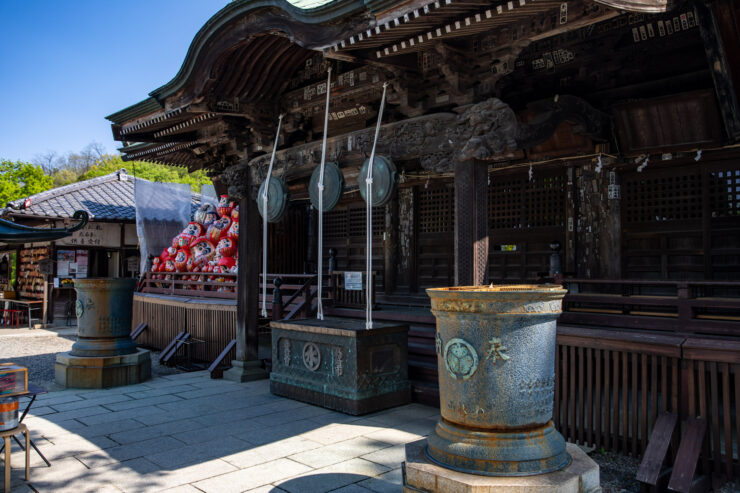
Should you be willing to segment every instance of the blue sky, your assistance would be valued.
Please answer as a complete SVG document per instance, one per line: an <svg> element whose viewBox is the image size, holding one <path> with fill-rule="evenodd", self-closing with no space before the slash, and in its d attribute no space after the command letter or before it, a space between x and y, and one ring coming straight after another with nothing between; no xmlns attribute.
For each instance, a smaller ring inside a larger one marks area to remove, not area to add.
<svg viewBox="0 0 740 493"><path fill-rule="evenodd" d="M169 81L178 71L192 39L203 24L229 1L222 0L0 0L0 31L4 34L0 47L0 158L30 161L37 155L52 151L62 154L79 151L93 141L99 142L111 153L120 145L112 139L109 122L103 117L146 98L150 91Z"/></svg>

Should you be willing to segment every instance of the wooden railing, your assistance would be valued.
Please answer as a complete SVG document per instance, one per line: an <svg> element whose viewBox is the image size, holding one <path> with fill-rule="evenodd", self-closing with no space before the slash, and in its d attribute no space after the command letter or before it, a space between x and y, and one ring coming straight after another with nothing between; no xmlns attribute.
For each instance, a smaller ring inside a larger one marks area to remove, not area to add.
<svg viewBox="0 0 740 493"><path fill-rule="evenodd" d="M231 299L236 299L236 274L192 273L156 273L146 272L142 277L139 284L139 292L198 297L205 297ZM225 278L225 281L208 281L209 277ZM195 276L198 280L192 280Z"/></svg>
<svg viewBox="0 0 740 493"><path fill-rule="evenodd" d="M563 313L559 319L560 323L624 328L660 330L684 334L707 334L740 336L740 282L599 280L565 279L564 284L569 291L564 300Z"/></svg>
<svg viewBox="0 0 740 493"><path fill-rule="evenodd" d="M317 280L318 276L314 274L267 274L267 307L270 312L272 320L289 320L295 318L307 318L313 315L316 310ZM260 289L260 304L262 300L262 293Z"/></svg>

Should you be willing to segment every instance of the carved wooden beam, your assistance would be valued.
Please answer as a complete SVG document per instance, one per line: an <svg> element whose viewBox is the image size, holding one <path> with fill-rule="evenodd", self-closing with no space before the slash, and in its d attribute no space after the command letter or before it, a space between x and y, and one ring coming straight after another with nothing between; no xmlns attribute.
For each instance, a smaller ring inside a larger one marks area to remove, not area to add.
<svg viewBox="0 0 740 493"><path fill-rule="evenodd" d="M382 125L376 153L386 155L395 160L406 160L418 158L425 169L436 172L453 172L456 163L476 160L500 160L516 158L518 150L536 145L550 138L560 122L567 121L577 124L575 131L599 140L608 138L610 127L609 116L591 107L586 101L574 96L562 96L535 105L541 112L531 123L523 124L518 121L515 113L506 103L494 98L460 109L460 113L438 113ZM277 151L274 168L279 175L284 169L292 179L308 175L321 159L321 143L317 141ZM337 161L352 156L363 158L369 156L374 136L374 127L329 138L327 142L327 161ZM252 172L255 184L263 181L270 159L269 153L253 159L237 168L230 168L225 174Z"/></svg>

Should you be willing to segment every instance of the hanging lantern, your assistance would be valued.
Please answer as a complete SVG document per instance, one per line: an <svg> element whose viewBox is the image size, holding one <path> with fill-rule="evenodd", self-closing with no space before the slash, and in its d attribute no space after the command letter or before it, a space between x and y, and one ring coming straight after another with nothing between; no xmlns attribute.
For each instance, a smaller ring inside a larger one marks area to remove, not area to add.
<svg viewBox="0 0 740 493"><path fill-rule="evenodd" d="M391 160L383 156L376 155L374 159L373 168L373 180L372 189L373 193L372 206L382 206L386 204L391 200L396 188L398 175L395 166ZM359 190L363 199L366 200L366 179L368 171L369 162L369 158L365 160L357 178Z"/></svg>
<svg viewBox="0 0 740 493"><path fill-rule="evenodd" d="M269 188L267 198L267 216L263 210L264 205L262 197L264 192L265 182L261 184L257 197L257 202L260 214L268 219L266 220L273 223L278 222L282 219L288 208L289 194L286 186L281 179L273 178L269 180Z"/></svg>
<svg viewBox="0 0 740 493"><path fill-rule="evenodd" d="M344 188L345 181L341 171L336 163L331 162L324 165L324 186L322 207L324 212L332 210L337 204L341 198ZM309 185L310 200L313 207L318 210L319 206L318 185L320 177L320 166L317 166L312 174Z"/></svg>

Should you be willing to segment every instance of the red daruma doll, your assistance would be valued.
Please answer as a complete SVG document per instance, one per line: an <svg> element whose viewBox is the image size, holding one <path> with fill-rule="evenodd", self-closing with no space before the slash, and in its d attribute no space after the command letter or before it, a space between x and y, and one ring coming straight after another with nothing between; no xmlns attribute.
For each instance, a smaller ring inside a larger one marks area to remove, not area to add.
<svg viewBox="0 0 740 493"><path fill-rule="evenodd" d="M229 200L227 195L221 195L217 209L218 214L221 216L229 216L234 208L234 202Z"/></svg>
<svg viewBox="0 0 740 493"><path fill-rule="evenodd" d="M222 257L232 257L236 250L236 242L232 239L228 237L224 237L219 241L216 249L218 254Z"/></svg>
<svg viewBox="0 0 740 493"><path fill-rule="evenodd" d="M180 235L178 235L178 247L183 248L188 247L192 241L194 239L203 235L204 230L203 226L199 222L191 221L184 229Z"/></svg>
<svg viewBox="0 0 740 493"><path fill-rule="evenodd" d="M174 259L174 263L176 268L178 272L187 272L187 265L190 258L190 253L184 249L179 249L175 255Z"/></svg>
<svg viewBox="0 0 740 493"><path fill-rule="evenodd" d="M212 259L216 252L214 244L205 237L200 237L193 241L191 245L191 254L194 258L195 264L202 267L207 265L208 261Z"/></svg>
<svg viewBox="0 0 740 493"><path fill-rule="evenodd" d="M230 238L235 241L238 241L239 235L239 225L238 218L235 220L233 220L227 232L227 237Z"/></svg>
<svg viewBox="0 0 740 493"><path fill-rule="evenodd" d="M210 226L207 231L206 236L209 240L215 244L217 244L221 238L225 237L229 228L231 225L231 220L229 216L225 216L220 218Z"/></svg>

